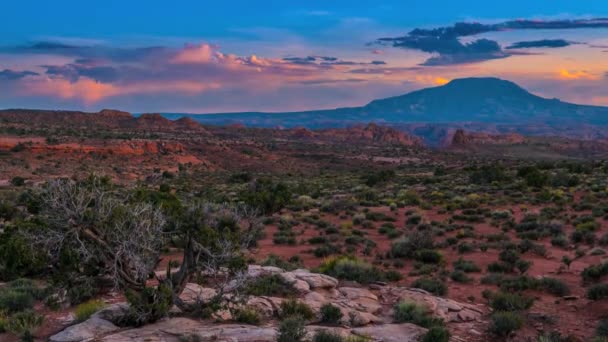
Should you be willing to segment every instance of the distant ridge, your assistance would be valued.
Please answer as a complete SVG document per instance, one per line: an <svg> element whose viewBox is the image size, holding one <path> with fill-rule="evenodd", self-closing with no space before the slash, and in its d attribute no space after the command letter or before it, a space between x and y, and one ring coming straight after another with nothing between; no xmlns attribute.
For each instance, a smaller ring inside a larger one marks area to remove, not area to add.
<svg viewBox="0 0 608 342"><path fill-rule="evenodd" d="M572 104L555 99L548 99L532 94L513 82L492 77L455 79L445 85L414 91L404 95L375 100L362 107L343 108L297 112L270 113L252 112L230 113L219 113L200 115L165 113L165 117L172 118L189 117L204 124L217 125L229 125L238 124L253 127L304 127L310 129L348 127L359 124L373 122L390 126L424 137L428 141L427 137L414 131L412 125L419 129L420 124L439 125L446 129L466 128L467 130L496 133L517 133L527 135L554 135L588 139L608 137L608 107Z"/></svg>

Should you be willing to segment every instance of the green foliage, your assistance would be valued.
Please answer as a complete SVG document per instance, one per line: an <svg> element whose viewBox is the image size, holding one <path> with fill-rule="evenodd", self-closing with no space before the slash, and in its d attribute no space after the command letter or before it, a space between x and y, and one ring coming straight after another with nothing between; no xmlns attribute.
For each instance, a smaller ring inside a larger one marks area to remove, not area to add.
<svg viewBox="0 0 608 342"><path fill-rule="evenodd" d="M454 269L457 271L461 271L467 273L479 272L481 271L480 267L476 265L473 261L465 260L461 258L460 258L454 262L453 263Z"/></svg>
<svg viewBox="0 0 608 342"><path fill-rule="evenodd" d="M298 342L303 341L304 337L306 336L305 321L302 317L296 316L291 316L286 318L280 323L279 328L279 333L277 338L277 342Z"/></svg>
<svg viewBox="0 0 608 342"><path fill-rule="evenodd" d="M490 305L494 310L499 311L517 311L526 310L530 308L534 302L534 298L519 294L514 293L502 292L498 292L491 295L490 300Z"/></svg>
<svg viewBox="0 0 608 342"><path fill-rule="evenodd" d="M344 342L344 339L340 334L336 333L326 330L319 330L317 331L316 331L313 337L312 342Z"/></svg>
<svg viewBox="0 0 608 342"><path fill-rule="evenodd" d="M314 313L310 307L306 304L297 300L293 299L285 300L281 304L280 316L283 318L289 318L287 317L297 316L301 320L309 320L315 317Z"/></svg>
<svg viewBox="0 0 608 342"><path fill-rule="evenodd" d="M362 284L365 284L376 281L383 281L387 280L387 274L378 268L362 260L351 257L341 256L342 257L330 258L324 261L317 269L320 273L326 274L342 280L347 280L356 281Z"/></svg>
<svg viewBox="0 0 608 342"><path fill-rule="evenodd" d="M435 295L442 296L446 295L448 290L447 285L442 281L438 279L422 277L418 279L412 283L412 287L422 289L431 293Z"/></svg>
<svg viewBox="0 0 608 342"><path fill-rule="evenodd" d="M0 279L7 281L26 276L38 275L43 271L46 266L46 259L44 254L31 248L21 233L27 232L40 226L42 224L34 219L30 221L17 221L0 233Z"/></svg>
<svg viewBox="0 0 608 342"><path fill-rule="evenodd" d="M173 294L169 287L162 284L155 288L147 287L139 292L130 290L125 293L129 304L129 311L127 315L119 320L119 324L123 326L139 326L154 322L164 317L166 317L173 304Z"/></svg>
<svg viewBox="0 0 608 342"><path fill-rule="evenodd" d="M34 333L37 328L41 326L44 320L44 316L38 314L33 311L29 310L16 313L9 318L5 328L7 332L8 331L20 337L21 341L26 342L34 342Z"/></svg>
<svg viewBox="0 0 608 342"><path fill-rule="evenodd" d="M602 337L608 337L608 319L602 319L598 324L598 325L596 328L596 335Z"/></svg>
<svg viewBox="0 0 608 342"><path fill-rule="evenodd" d="M235 320L240 323L255 325L259 325L261 321L261 319L256 310L251 308L244 308L236 310L235 316Z"/></svg>
<svg viewBox="0 0 608 342"><path fill-rule="evenodd" d="M390 180L395 177L395 171L391 170L381 170L377 172L373 172L368 174L363 177L364 181L365 184L370 187L377 185L377 184L386 182Z"/></svg>
<svg viewBox="0 0 608 342"><path fill-rule="evenodd" d="M608 298L608 284L597 284L590 287L589 288L586 293L587 298L591 299L592 300L597 300L604 299Z"/></svg>
<svg viewBox="0 0 608 342"><path fill-rule="evenodd" d="M292 195L291 191L285 183L279 182L278 183L268 178L262 178L254 181L250 185L241 195L241 199L247 204L253 207L257 208L265 214L270 214L278 211L290 203L292 199Z"/></svg>
<svg viewBox="0 0 608 342"><path fill-rule="evenodd" d="M440 326L432 326L427 332L424 336L422 340L422 342L448 342L450 338L450 334L447 328Z"/></svg>
<svg viewBox="0 0 608 342"><path fill-rule="evenodd" d="M325 324L335 325L339 324L340 320L341 320L343 315L341 311L338 307L331 304L332 303L327 303L322 306L320 310L321 316L321 322Z"/></svg>
<svg viewBox="0 0 608 342"><path fill-rule="evenodd" d="M469 178L469 182L475 184L489 184L495 182L500 182L508 180L509 178L504 167L500 165L485 165L471 173Z"/></svg>
<svg viewBox="0 0 608 342"><path fill-rule="evenodd" d="M608 262L600 264L592 265L584 269L581 275L585 282L596 282L600 280L604 276L608 275Z"/></svg>
<svg viewBox="0 0 608 342"><path fill-rule="evenodd" d="M521 314L517 312L505 311L497 311L492 314L490 318L491 318L490 331L499 336L505 337L510 335L514 331L518 330L522 327L524 323L524 319Z"/></svg>
<svg viewBox="0 0 608 342"><path fill-rule="evenodd" d="M434 326L440 326L444 323L439 319L433 317L428 308L418 304L414 302L400 302L394 306L393 320L397 323L411 323L427 328Z"/></svg>
<svg viewBox="0 0 608 342"><path fill-rule="evenodd" d="M390 254L392 257L399 258L411 258L415 257L416 252L420 250L432 250L434 246L433 239L431 233L426 231L422 232L418 231L415 231L411 233L394 242L391 247Z"/></svg>
<svg viewBox="0 0 608 342"><path fill-rule="evenodd" d="M105 307L105 303L101 300L97 299L95 300L91 300L87 302L79 304L75 309L75 317L77 321L81 322L86 320L92 316L95 313Z"/></svg>
<svg viewBox="0 0 608 342"><path fill-rule="evenodd" d="M249 295L258 296L278 296L285 297L297 294L297 292L292 285L285 281L281 275L277 274L271 274L254 278L245 285L244 292Z"/></svg>
<svg viewBox="0 0 608 342"><path fill-rule="evenodd" d="M23 311L32 308L36 299L41 299L44 294L43 290L39 289L30 279L17 279L0 288L0 311L11 313Z"/></svg>
<svg viewBox="0 0 608 342"><path fill-rule="evenodd" d="M25 178L18 176L11 178L11 184L14 186L21 186L25 185Z"/></svg>
<svg viewBox="0 0 608 342"><path fill-rule="evenodd" d="M270 254L266 259L261 262L261 266L271 266L278 267L285 270L289 271L297 269L302 267L302 263L298 255L287 260L285 260L280 257L273 254Z"/></svg>

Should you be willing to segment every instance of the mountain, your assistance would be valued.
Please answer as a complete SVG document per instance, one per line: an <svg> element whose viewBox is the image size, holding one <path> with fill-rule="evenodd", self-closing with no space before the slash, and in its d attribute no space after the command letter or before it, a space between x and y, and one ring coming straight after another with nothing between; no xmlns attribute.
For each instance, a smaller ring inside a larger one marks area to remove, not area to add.
<svg viewBox="0 0 608 342"><path fill-rule="evenodd" d="M421 124L443 127L439 130L430 126L425 129L435 135L447 135L442 129L462 129L499 134L514 133L529 135L554 135L588 139L603 138L608 137L608 107L572 104L555 99L548 99L530 93L515 83L497 78L464 78L454 80L442 86L424 89L399 96L376 100L362 107L342 108L299 112L269 113L252 112L197 115L164 113L164 117L173 118L188 117L205 124L220 125L239 124L256 127L294 127L301 126L309 129L346 127L364 123L374 122L396 127L406 132L419 135L412 127L419 130ZM435 138L422 135L426 140L433 142Z"/></svg>

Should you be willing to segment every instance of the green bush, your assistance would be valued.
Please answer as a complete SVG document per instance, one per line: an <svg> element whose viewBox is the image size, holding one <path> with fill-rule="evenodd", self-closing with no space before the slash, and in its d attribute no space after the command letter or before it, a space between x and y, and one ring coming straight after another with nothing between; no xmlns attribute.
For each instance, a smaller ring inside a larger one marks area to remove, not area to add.
<svg viewBox="0 0 608 342"><path fill-rule="evenodd" d="M532 305L534 301L534 298L514 293L503 292L493 293L490 297L490 305L494 310L499 311L517 311L529 309Z"/></svg>
<svg viewBox="0 0 608 342"><path fill-rule="evenodd" d="M76 320L81 322L86 320L95 313L103 308L105 304L102 300L96 299L98 300L91 300L87 302L78 305L75 309L75 314Z"/></svg>
<svg viewBox="0 0 608 342"><path fill-rule="evenodd" d="M276 296L287 297L293 295L297 292L292 285L288 283L278 274L271 274L255 278L246 284L244 291L246 294L256 296Z"/></svg>
<svg viewBox="0 0 608 342"><path fill-rule="evenodd" d="M472 281L473 280L469 277L467 275L465 272L459 270L455 270L450 274L450 278L455 281L461 283L468 283Z"/></svg>
<svg viewBox="0 0 608 342"><path fill-rule="evenodd" d="M596 335L602 337L608 337L608 319L602 319L598 324L598 325L596 328Z"/></svg>
<svg viewBox="0 0 608 342"><path fill-rule="evenodd" d="M356 281L362 284L367 284L371 282L388 280L385 272L378 268L362 260L352 257L340 256L342 257L331 258L323 262L317 269L320 273L326 274L339 279L344 280Z"/></svg>
<svg viewBox="0 0 608 342"><path fill-rule="evenodd" d="M592 286L591 286L587 291L586 295L588 299L594 300L598 300L608 298L608 284L597 284Z"/></svg>
<svg viewBox="0 0 608 342"><path fill-rule="evenodd" d="M283 318L291 317L292 316L297 316L301 319L308 320L312 319L315 317L314 313L310 307L306 304L298 301L294 299L289 299L291 300L283 301L281 304L280 316Z"/></svg>
<svg viewBox="0 0 608 342"><path fill-rule="evenodd" d="M422 340L422 342L449 342L450 336L450 334L447 328L440 326L432 326L427 332L424 336Z"/></svg>
<svg viewBox="0 0 608 342"><path fill-rule="evenodd" d="M427 278L423 277L418 279L412 283L412 287L422 289L431 293L439 296L443 296L447 294L448 289L446 284L442 281L438 279L431 278Z"/></svg>
<svg viewBox="0 0 608 342"><path fill-rule="evenodd" d="M44 320L44 316L38 314L33 311L29 310L16 313L9 318L5 328L7 332L8 331L20 337L21 341L26 342L34 342L34 333L37 328L41 326Z"/></svg>
<svg viewBox="0 0 608 342"><path fill-rule="evenodd" d="M279 333L277 338L277 342L298 342L303 341L306 335L305 321L302 317L296 316L291 316L286 318L280 323L279 328Z"/></svg>
<svg viewBox="0 0 608 342"><path fill-rule="evenodd" d="M422 232L418 231L414 231L407 235L392 243L390 253L391 256L397 258L413 258L416 252L420 250L427 249L433 249L434 245L433 238L430 232L426 231Z"/></svg>
<svg viewBox="0 0 608 342"><path fill-rule="evenodd" d="M331 304L332 303L327 303L322 306L320 310L321 316L321 322L327 324L335 325L339 324L340 320L341 320L343 315L341 311L338 307Z"/></svg>
<svg viewBox="0 0 608 342"><path fill-rule="evenodd" d="M393 320L397 323L411 323L427 328L437 325L441 325L444 323L439 319L433 318L428 308L417 304L414 302L400 302L394 306Z"/></svg>
<svg viewBox="0 0 608 342"><path fill-rule="evenodd" d="M236 310L235 316L235 320L240 323L255 325L259 325L261 321L261 320L256 310L249 308L244 308Z"/></svg>
<svg viewBox="0 0 608 342"><path fill-rule="evenodd" d="M340 334L332 332L325 330L318 330L314 335L312 341L313 342L344 342L344 339Z"/></svg>
<svg viewBox="0 0 608 342"><path fill-rule="evenodd" d="M491 317L490 331L499 336L505 337L510 335L514 331L518 330L523 326L524 322L524 318L520 314L516 312L502 311L497 311L492 314Z"/></svg>
<svg viewBox="0 0 608 342"><path fill-rule="evenodd" d="M127 300L129 304L129 313L124 317L120 318L117 324L124 326L139 326L154 322L164 317L166 317L173 304L173 292L166 286L161 284L157 288L147 287L140 292L128 291L126 293Z"/></svg>
<svg viewBox="0 0 608 342"><path fill-rule="evenodd" d="M453 264L455 270L464 272L468 273L479 272L481 271L480 267L475 264L475 263L471 261L465 260L463 258L459 258L458 260L453 263Z"/></svg>
<svg viewBox="0 0 608 342"><path fill-rule="evenodd" d="M24 292L19 291L12 289L8 288L0 290L0 311L6 311L10 313L18 312L33 308L35 298L31 294Z"/></svg>
<svg viewBox="0 0 608 342"><path fill-rule="evenodd" d="M587 282L593 281L594 282L598 281L603 277L607 275L608 275L608 262L605 262L605 263L593 265L588 267L584 269L581 275L584 281Z"/></svg>

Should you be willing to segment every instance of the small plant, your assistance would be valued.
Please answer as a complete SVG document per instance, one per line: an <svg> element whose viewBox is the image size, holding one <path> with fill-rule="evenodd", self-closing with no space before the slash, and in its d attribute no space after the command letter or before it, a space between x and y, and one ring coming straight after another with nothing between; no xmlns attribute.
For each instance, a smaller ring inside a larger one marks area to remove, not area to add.
<svg viewBox="0 0 608 342"><path fill-rule="evenodd" d="M312 341L313 342L344 342L344 339L340 334L332 332L325 330L318 330L314 335Z"/></svg>
<svg viewBox="0 0 608 342"><path fill-rule="evenodd" d="M20 337L22 342L34 342L34 333L37 328L41 326L44 320L44 316L37 314L33 311L28 310L17 313L10 317L6 325L6 330Z"/></svg>
<svg viewBox="0 0 608 342"><path fill-rule="evenodd" d="M342 319L343 315L341 311L338 307L331 304L332 303L328 303L324 305L320 308L321 316L321 322L326 324L335 325L339 324L340 320Z"/></svg>
<svg viewBox="0 0 608 342"><path fill-rule="evenodd" d="M75 310L75 314L76 320L81 322L86 320L92 316L95 313L103 308L106 304L101 300L92 300L78 305Z"/></svg>
<svg viewBox="0 0 608 342"><path fill-rule="evenodd" d="M314 318L314 313L310 307L306 304L293 299L281 302L281 307L280 314L281 312L281 317L285 318L293 316L298 316L300 319L307 320Z"/></svg>
<svg viewBox="0 0 608 342"><path fill-rule="evenodd" d="M423 278L425 277L415 280L411 287L419 288L439 296L443 296L447 294L447 285L442 281L438 279L430 278Z"/></svg>
<svg viewBox="0 0 608 342"><path fill-rule="evenodd" d="M0 310L6 311L10 313L18 312L26 310L32 308L34 303L34 297L30 293L24 292L9 288L0 290Z"/></svg>
<svg viewBox="0 0 608 342"><path fill-rule="evenodd" d="M424 327L428 328L437 325L442 325L442 321L431 316L429 309L413 302L402 302L395 305L394 308L393 318L396 323L412 323Z"/></svg>
<svg viewBox="0 0 608 342"><path fill-rule="evenodd" d="M532 305L535 300L531 297L526 297L528 296L513 293L503 292L498 292L490 295L490 305L494 310L499 311L517 311L529 309Z"/></svg>
<svg viewBox="0 0 608 342"><path fill-rule="evenodd" d="M261 321L261 320L258 314L254 309L246 308L241 308L243 309L238 309L235 314L235 320L240 323L255 325L259 325Z"/></svg>
<svg viewBox="0 0 608 342"><path fill-rule="evenodd" d="M496 311L491 316L491 320L490 331L499 336L505 337L510 335L514 331L519 329L523 326L524 322L523 318L520 314L516 312L502 311Z"/></svg>
<svg viewBox="0 0 608 342"><path fill-rule="evenodd" d="M277 342L298 342L303 341L304 337L306 336L305 321L304 317L294 316L285 318L280 324L279 327L279 333L277 338Z"/></svg>
<svg viewBox="0 0 608 342"><path fill-rule="evenodd" d="M246 294L256 296L281 296L285 297L287 296L294 295L296 291L291 284L287 283L280 274L272 274L256 278L247 284L244 290Z"/></svg>
<svg viewBox="0 0 608 342"><path fill-rule="evenodd" d="M588 299L594 300L598 300L608 298L608 284L597 284L592 286L591 286L587 291L586 295Z"/></svg>
<svg viewBox="0 0 608 342"><path fill-rule="evenodd" d="M446 328L442 326L432 326L427 332L424 336L422 340L422 342L448 342L450 338L450 334L447 328Z"/></svg>

